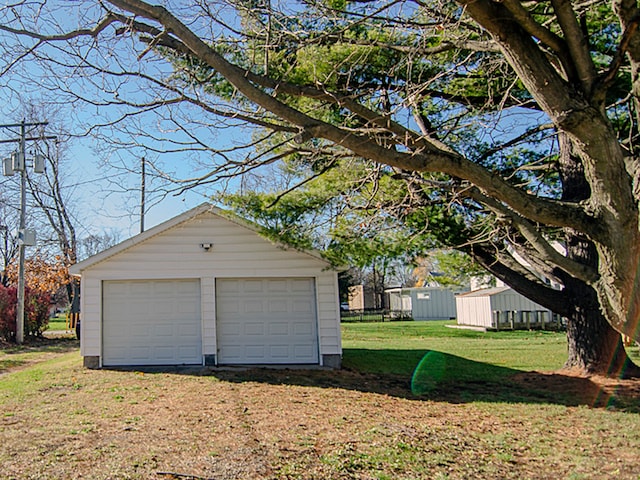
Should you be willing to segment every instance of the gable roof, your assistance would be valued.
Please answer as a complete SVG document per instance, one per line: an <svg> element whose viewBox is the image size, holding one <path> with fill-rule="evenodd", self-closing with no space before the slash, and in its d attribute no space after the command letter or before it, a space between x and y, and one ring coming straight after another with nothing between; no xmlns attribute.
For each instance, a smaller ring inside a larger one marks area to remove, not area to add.
<svg viewBox="0 0 640 480"><path fill-rule="evenodd" d="M500 287L495 287L477 290L459 294L456 296L461 297L483 297L496 295L511 289L511 287L505 286Z"/></svg>
<svg viewBox="0 0 640 480"><path fill-rule="evenodd" d="M69 268L69 272L73 275L80 275L82 271L146 241L151 238L159 235L204 213L210 213L251 231L262 238L284 249L289 249L294 247L280 243L276 243L265 237L261 234L259 226L231 212L227 211L208 203L204 203L196 207L153 227L122 242L73 265ZM296 251L312 256L312 257L325 263L328 267L332 266L317 250L304 250L296 249Z"/></svg>

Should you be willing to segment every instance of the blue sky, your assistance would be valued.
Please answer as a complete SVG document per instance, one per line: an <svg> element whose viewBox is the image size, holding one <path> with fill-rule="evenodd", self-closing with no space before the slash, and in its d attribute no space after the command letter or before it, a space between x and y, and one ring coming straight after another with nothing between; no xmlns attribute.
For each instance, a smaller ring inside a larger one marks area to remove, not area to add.
<svg viewBox="0 0 640 480"><path fill-rule="evenodd" d="M170 70L167 63L150 54L140 62L126 41L117 40L111 44L106 40L96 48L90 41L77 48L86 63L81 69L73 67L80 57L69 56L59 64L21 62L0 78L0 123L19 123L24 117L33 118L25 111L27 103L36 105L39 112L33 120L52 122L46 134L57 134L58 124L75 136L64 155L64 182L74 194L71 201L79 222L78 236L116 230L125 238L139 232L140 173L140 158L144 156L161 167L168 176L183 179L203 175L216 162L223 162L230 153L225 151L240 142L250 141L251 133L232 124L221 125L213 118L189 108L174 107L169 120L153 112L128 118L126 129L107 127L85 134L93 124L106 124L136 109L117 103L123 99L132 102L148 102L162 98L162 92L132 76L125 77L96 74L89 64L105 65L117 71L133 71L140 66L145 73L157 76L166 75ZM172 192L160 197L153 191L160 187L160 181L153 179L154 169L148 166L146 229L207 201L220 189L229 188L229 184L219 183L185 191L177 196ZM61 2L68 10L60 9L48 14L58 17L59 26L67 28L82 24L83 16L98 18L95 10L79 11L77 2ZM0 33L0 71L4 70L12 53L8 45L15 44L16 38L5 32ZM53 46L36 50L39 55L57 58L62 53ZM0 145L0 158L9 155L16 145ZM41 33L49 33L56 28L55 22L43 23ZM189 121L191 132L179 131L180 120ZM0 9L4 22L11 23L10 14ZM27 40L19 40L27 47L34 42ZM195 132L199 138L195 142L189 135Z"/></svg>
<svg viewBox="0 0 640 480"><path fill-rule="evenodd" d="M113 153L113 165L109 166L105 165L105 159L94 153L98 144L91 138L81 138L71 142L72 147L63 157L63 170L62 181L70 195L69 206L76 215L78 236L118 231L123 239L138 233L140 224L140 156L126 149ZM171 193L160 196L154 190L158 182L153 176L153 168L147 167L147 206L145 218L145 228L150 228L206 201L210 201L210 196L216 189L211 187L189 190L177 196ZM19 204L19 196L16 190L11 191L9 183L13 183L13 188L17 188L18 175L10 179L0 177L0 195L17 208ZM188 162L182 161L182 155L176 154L162 161L177 175L188 176L191 172ZM8 157L17 147L17 143L0 144L0 158ZM18 138L19 129L0 129L0 139ZM133 167L137 170L128 172L121 168L116 170L114 166ZM6 123L19 123L22 118L12 118ZM157 154L151 158L158 161ZM3 113L3 119L10 117ZM55 134L54 130L46 134ZM26 145L28 151L31 142Z"/></svg>

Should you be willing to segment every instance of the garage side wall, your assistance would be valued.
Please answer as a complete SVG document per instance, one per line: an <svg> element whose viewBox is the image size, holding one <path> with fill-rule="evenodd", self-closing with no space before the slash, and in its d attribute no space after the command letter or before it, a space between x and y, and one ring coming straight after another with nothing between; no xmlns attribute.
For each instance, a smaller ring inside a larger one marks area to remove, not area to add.
<svg viewBox="0 0 640 480"><path fill-rule="evenodd" d="M93 357L100 357L101 353L101 325L100 321L102 313L101 308L102 293L101 290L101 283L98 279L83 275L81 281L81 310L82 320L80 333L81 337L81 355L86 358ZM92 365L97 367L99 365Z"/></svg>
<svg viewBox="0 0 640 480"><path fill-rule="evenodd" d="M319 346L322 364L333 367L338 366L334 363L340 359L336 358L342 355L339 304L338 282L337 273L332 271L323 271L316 276L318 328Z"/></svg>
<svg viewBox="0 0 640 480"><path fill-rule="evenodd" d="M83 357L101 357L101 335L102 301L101 282L105 280L199 278L201 283L201 297L203 356L216 355L215 278L264 277L312 277L316 280L319 347L321 358L334 359L342 353L340 333L337 273L328 269L327 263L308 254L291 249L286 250L266 240L251 230L220 216L206 212L82 270L82 352ZM200 247L204 243L212 243L211 248L207 251Z"/></svg>

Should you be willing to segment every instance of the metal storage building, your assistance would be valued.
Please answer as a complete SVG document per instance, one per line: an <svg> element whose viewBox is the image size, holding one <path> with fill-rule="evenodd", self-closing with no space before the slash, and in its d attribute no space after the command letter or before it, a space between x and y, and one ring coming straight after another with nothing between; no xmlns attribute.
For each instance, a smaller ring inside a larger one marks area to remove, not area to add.
<svg viewBox="0 0 640 480"><path fill-rule="evenodd" d="M433 320L452 319L456 317L456 303L454 293L449 289L438 287L414 287L410 288L404 288L388 289L390 310L395 313L409 316L415 320Z"/></svg>

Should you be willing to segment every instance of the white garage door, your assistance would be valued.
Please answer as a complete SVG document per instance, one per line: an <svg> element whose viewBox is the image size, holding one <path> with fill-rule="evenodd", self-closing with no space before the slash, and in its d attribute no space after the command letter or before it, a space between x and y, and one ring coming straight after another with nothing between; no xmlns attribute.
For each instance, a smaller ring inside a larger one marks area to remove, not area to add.
<svg viewBox="0 0 640 480"><path fill-rule="evenodd" d="M217 279L216 284L218 363L223 364L318 364L318 344L317 335L314 279L308 278L263 278L261 279Z"/></svg>
<svg viewBox="0 0 640 480"><path fill-rule="evenodd" d="M169 365L202 364L202 352L200 302L200 284L198 279L178 280L108 281L103 282L103 366Z"/></svg>

